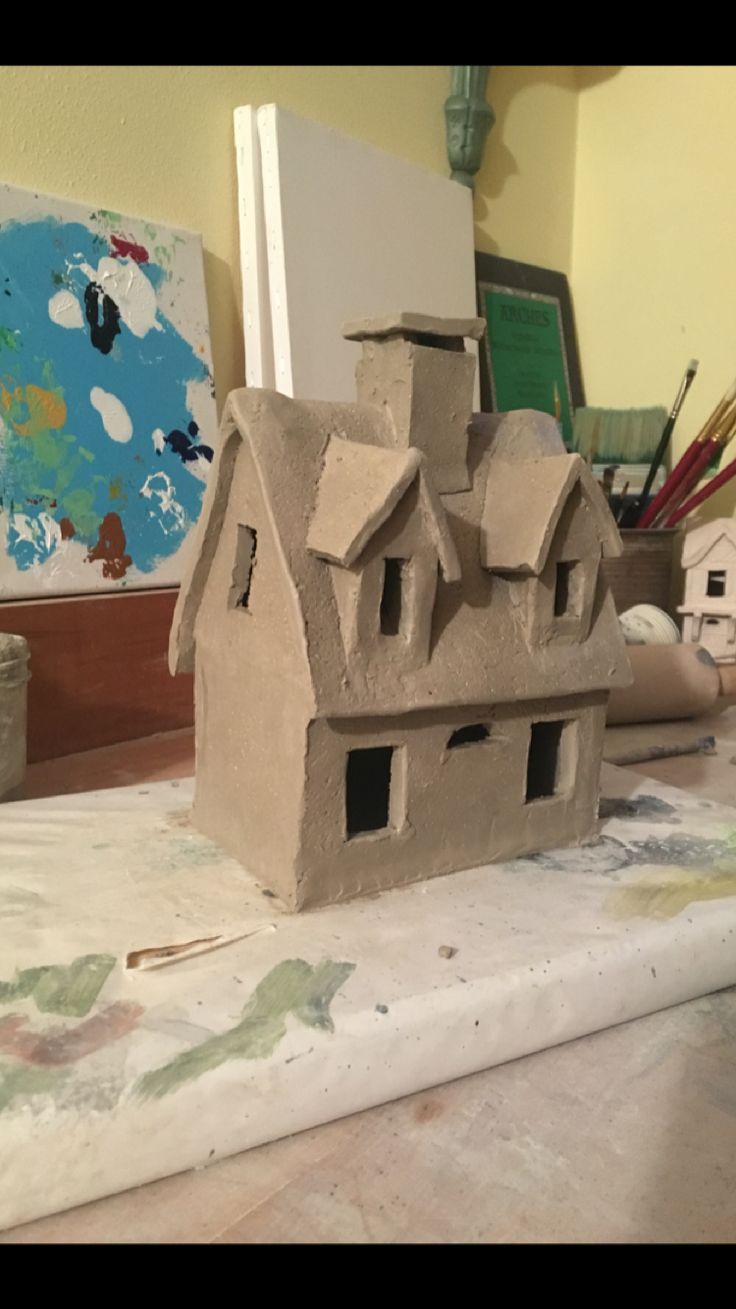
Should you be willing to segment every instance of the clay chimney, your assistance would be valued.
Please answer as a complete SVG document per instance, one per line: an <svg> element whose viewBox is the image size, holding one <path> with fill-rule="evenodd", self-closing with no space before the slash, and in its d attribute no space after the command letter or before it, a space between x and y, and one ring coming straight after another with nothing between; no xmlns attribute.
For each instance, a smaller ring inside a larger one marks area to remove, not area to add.
<svg viewBox="0 0 736 1309"><path fill-rule="evenodd" d="M486 326L482 319L450 319L407 313L345 325L343 337L363 342L363 355L356 368L357 396L359 403L387 408L391 420L388 429L393 447L417 446L427 457L436 489L444 493L463 491L470 485L467 469L467 431L472 412L476 359L465 351L465 338L480 340Z"/></svg>

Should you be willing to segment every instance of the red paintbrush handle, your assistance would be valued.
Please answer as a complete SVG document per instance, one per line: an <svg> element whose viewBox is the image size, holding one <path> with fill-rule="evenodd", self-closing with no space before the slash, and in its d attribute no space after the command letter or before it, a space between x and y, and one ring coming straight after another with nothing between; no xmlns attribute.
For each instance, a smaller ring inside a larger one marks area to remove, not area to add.
<svg viewBox="0 0 736 1309"><path fill-rule="evenodd" d="M656 522L661 526L668 526L670 517L679 506L695 489L709 465L722 447L719 441L712 439L701 449L701 453L682 479L665 506L658 516Z"/></svg>
<svg viewBox="0 0 736 1309"><path fill-rule="evenodd" d="M682 456L660 490L649 505L644 511L637 524L637 528L645 528L650 526L661 511L672 497L673 493L689 470L697 459L703 447L702 443L695 440L688 448Z"/></svg>
<svg viewBox="0 0 736 1309"><path fill-rule="evenodd" d="M673 527L684 517L690 513L707 499L736 474L736 459L734 459L714 477L699 491L679 506L675 512L668 518L667 527Z"/></svg>

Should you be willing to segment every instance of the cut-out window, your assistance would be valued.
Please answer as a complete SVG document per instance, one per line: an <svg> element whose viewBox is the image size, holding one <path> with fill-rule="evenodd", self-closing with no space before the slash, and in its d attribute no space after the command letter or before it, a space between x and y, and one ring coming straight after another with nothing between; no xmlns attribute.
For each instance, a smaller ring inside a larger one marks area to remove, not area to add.
<svg viewBox="0 0 736 1309"><path fill-rule="evenodd" d="M472 744L482 742L488 739L490 735L489 728L483 724L471 724L460 728L454 731L450 737L447 744L447 749L453 749Z"/></svg>
<svg viewBox="0 0 736 1309"><path fill-rule="evenodd" d="M392 758L395 750L389 746L350 750L347 758L346 781L346 822L348 839L365 832L382 830L389 826Z"/></svg>
<svg viewBox="0 0 736 1309"><path fill-rule="evenodd" d="M380 630L383 635L396 636L401 631L405 599L403 594L407 560L398 558L385 558L384 563L384 571L380 610Z"/></svg>
<svg viewBox="0 0 736 1309"><path fill-rule="evenodd" d="M557 562L556 569L554 606L554 617L573 616L577 613L577 596L579 576L578 575L579 565L577 561Z"/></svg>
<svg viewBox="0 0 736 1309"><path fill-rule="evenodd" d="M256 529L243 525L238 525L236 547L236 553L229 598L230 607L248 609L250 600L254 567L256 562L257 534Z"/></svg>
<svg viewBox="0 0 736 1309"><path fill-rule="evenodd" d="M725 570L709 570L707 576L707 595L713 597L724 597L726 589L726 574Z"/></svg>
<svg viewBox="0 0 736 1309"><path fill-rule="evenodd" d="M564 722L532 722L528 757L526 797L527 803L557 794L560 770L560 751Z"/></svg>

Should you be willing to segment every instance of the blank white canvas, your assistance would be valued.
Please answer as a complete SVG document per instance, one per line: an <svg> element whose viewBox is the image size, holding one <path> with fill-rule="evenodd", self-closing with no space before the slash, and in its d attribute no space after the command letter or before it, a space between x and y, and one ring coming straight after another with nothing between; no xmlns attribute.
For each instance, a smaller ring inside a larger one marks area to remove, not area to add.
<svg viewBox="0 0 736 1309"><path fill-rule="evenodd" d="M255 108L244 106L234 111L234 124L238 188L238 201L246 374L247 386L275 389L275 380L265 224L261 175L261 159Z"/></svg>
<svg viewBox="0 0 736 1309"><path fill-rule="evenodd" d="M355 368L359 349L340 337L345 321L403 310L455 317L476 315L472 194L469 189L336 131L269 104L256 113L267 258L269 313L265 313L264 278L249 277L244 266L244 317L260 312L262 325L270 315L276 390L298 398L350 401L355 397ZM253 243L264 236L246 229L243 240L249 269L253 264ZM257 176L244 176L241 183L252 188L251 204L256 204Z"/></svg>

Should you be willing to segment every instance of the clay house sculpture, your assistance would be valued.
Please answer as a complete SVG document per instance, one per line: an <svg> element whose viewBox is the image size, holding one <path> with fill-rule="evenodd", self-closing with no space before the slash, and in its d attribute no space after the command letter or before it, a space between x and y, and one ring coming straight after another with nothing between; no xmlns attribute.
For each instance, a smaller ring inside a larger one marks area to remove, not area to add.
<svg viewBox="0 0 736 1309"><path fill-rule="evenodd" d="M620 554L620 539L601 492L582 458L565 452L553 418L533 411L471 417L475 361L464 340L482 336L484 322L402 314L346 327L344 337L362 343L355 404L303 402L262 390L238 389L227 399L219 446L189 569L175 611L170 653L171 671L195 670L197 766L193 821L294 910L587 838L595 831L605 712L610 689L630 682L625 647L599 560Z"/></svg>
<svg viewBox="0 0 736 1309"><path fill-rule="evenodd" d="M736 523L733 519L721 518L704 524L688 532L683 545L682 566L685 573L684 599L677 611L683 615L682 626L683 641L702 645L717 662L736 661Z"/></svg>

